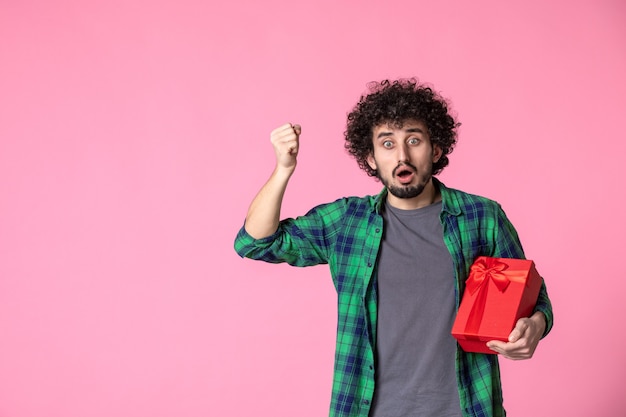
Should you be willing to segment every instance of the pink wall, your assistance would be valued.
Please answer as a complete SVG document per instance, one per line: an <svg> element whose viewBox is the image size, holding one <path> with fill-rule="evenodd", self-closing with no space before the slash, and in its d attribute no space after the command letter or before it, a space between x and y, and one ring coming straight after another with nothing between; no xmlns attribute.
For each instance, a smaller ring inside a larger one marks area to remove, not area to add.
<svg viewBox="0 0 626 417"><path fill-rule="evenodd" d="M462 125L459 145L442 177L446 184L499 200L519 230L527 252L547 279L556 314L556 327L531 361L503 363L505 402L511 416L613 416L626 408L623 386L625 330L624 281L624 111L626 107L626 8L621 0L500 2L430 1L315 1L303 5L288 0L215 2L193 1L1 1L0 5L0 417L217 416L321 416L327 413L332 371L335 319L334 291L325 266L300 270L240 260L231 247L250 200L274 166L268 131L279 124L295 120L303 125L301 160L286 199L284 215L298 215L315 204L347 195L376 193L380 186L360 172L341 147L345 116L371 79L417 75L451 98Z"/></svg>

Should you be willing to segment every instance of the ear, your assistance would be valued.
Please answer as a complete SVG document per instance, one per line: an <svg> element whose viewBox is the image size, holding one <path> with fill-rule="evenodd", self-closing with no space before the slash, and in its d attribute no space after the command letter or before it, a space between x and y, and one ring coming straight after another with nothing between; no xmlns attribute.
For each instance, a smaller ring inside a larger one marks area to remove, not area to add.
<svg viewBox="0 0 626 417"><path fill-rule="evenodd" d="M437 145L436 144L433 148L433 163L437 163L438 161L441 157L443 153L442 149Z"/></svg>
<svg viewBox="0 0 626 417"><path fill-rule="evenodd" d="M373 170L377 170L377 166L375 160L373 156L373 153L370 153L367 158L367 162L371 169L372 168Z"/></svg>

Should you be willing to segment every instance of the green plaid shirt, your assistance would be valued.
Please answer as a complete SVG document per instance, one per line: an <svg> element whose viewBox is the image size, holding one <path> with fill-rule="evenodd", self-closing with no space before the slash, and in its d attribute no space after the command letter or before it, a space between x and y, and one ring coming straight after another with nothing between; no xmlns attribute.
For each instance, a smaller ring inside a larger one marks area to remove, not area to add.
<svg viewBox="0 0 626 417"><path fill-rule="evenodd" d="M375 387L375 350L377 322L377 286L376 281L377 261L384 225L381 213L387 193L384 189L378 196L350 197L316 207L304 216L282 220L276 234L256 241L242 228L235 239L235 248L240 256L274 263L285 262L295 266L309 266L328 263L338 296L338 321L333 385L330 412L331 417L365 417L369 414ZM494 201L445 187L439 180L433 179L442 196L442 210L440 214L445 243L452 256L456 281L455 296L457 309L471 265L476 257L483 255L504 258L525 258L516 232L499 205ZM457 347L456 370L461 409L465 417L505 417L497 355L466 353ZM547 323L545 335L550 331L553 321L551 304L543 282L535 310L543 312Z"/></svg>

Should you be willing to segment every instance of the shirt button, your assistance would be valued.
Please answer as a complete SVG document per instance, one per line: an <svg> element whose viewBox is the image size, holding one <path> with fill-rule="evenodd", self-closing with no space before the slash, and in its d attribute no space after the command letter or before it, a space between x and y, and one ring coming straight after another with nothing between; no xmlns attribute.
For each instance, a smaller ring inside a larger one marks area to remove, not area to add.
<svg viewBox="0 0 626 417"><path fill-rule="evenodd" d="M377 227L375 230L376 233L379 233L380 231L379 227L378 229Z"/></svg>
<svg viewBox="0 0 626 417"><path fill-rule="evenodd" d="M364 399L363 404L368 405L370 404L370 401L369 400L365 400Z"/></svg>
<svg viewBox="0 0 626 417"><path fill-rule="evenodd" d="M367 264L368 267L372 267L372 265L369 261Z"/></svg>

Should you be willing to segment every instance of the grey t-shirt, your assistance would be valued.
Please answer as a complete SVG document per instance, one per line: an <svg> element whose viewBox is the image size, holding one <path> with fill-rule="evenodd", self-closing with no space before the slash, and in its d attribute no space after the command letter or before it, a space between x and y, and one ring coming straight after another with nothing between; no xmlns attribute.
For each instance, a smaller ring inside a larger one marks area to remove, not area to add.
<svg viewBox="0 0 626 417"><path fill-rule="evenodd" d="M454 275L452 259L444 243L442 227L439 218L441 207L441 202L415 210L402 210L386 205L384 216L384 234L378 266L378 314L376 360L376 385L370 417L461 417L461 413L455 373L456 342L450 333L455 314Z"/></svg>

